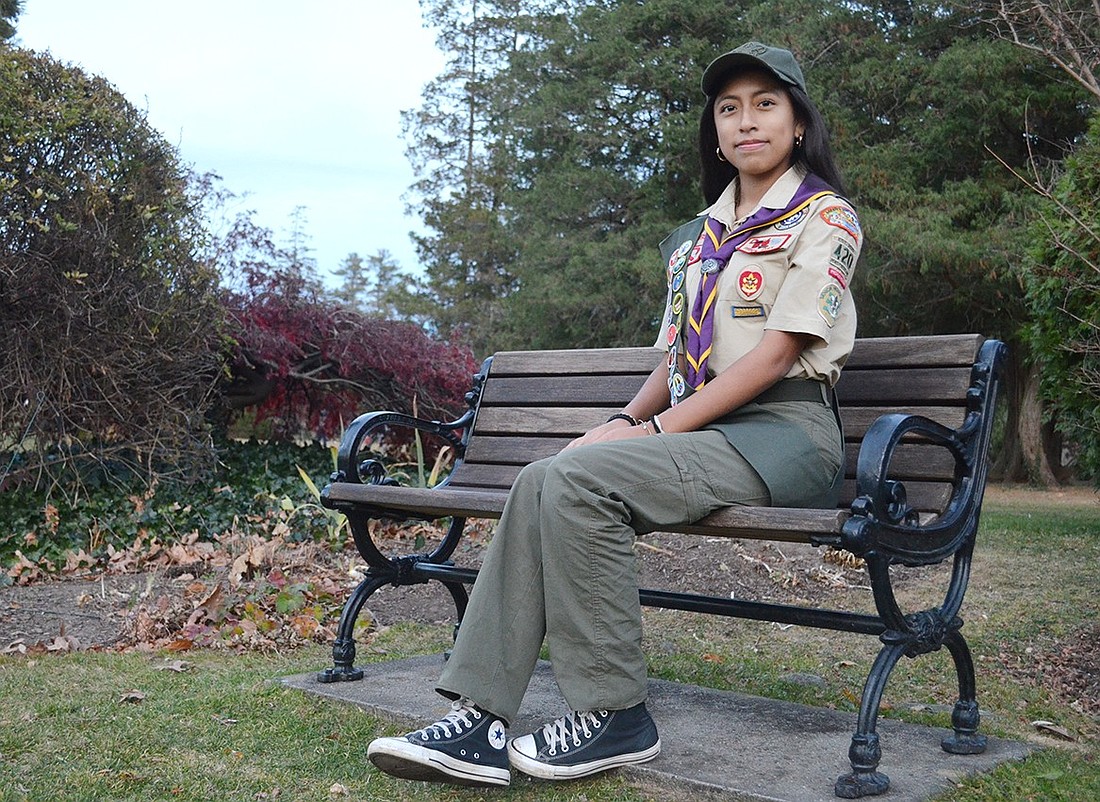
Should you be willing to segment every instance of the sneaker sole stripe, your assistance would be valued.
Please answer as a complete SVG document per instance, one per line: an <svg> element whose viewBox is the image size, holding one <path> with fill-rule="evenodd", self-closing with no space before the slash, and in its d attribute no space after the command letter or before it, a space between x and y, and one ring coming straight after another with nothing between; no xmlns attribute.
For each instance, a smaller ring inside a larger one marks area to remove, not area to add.
<svg viewBox="0 0 1100 802"><path fill-rule="evenodd" d="M401 778L433 781L454 782L470 785L486 785L507 786L510 782L510 773L508 769L465 762L440 752L415 745L399 738L394 738L372 743L368 751L368 758L382 771Z"/></svg>
<svg viewBox="0 0 1100 802"><path fill-rule="evenodd" d="M614 756L591 762L565 766L548 764L531 758L514 749L509 742L508 753L512 766L527 775L543 779L575 779L619 767L647 762L657 757L661 749L660 739L653 746L643 751Z"/></svg>

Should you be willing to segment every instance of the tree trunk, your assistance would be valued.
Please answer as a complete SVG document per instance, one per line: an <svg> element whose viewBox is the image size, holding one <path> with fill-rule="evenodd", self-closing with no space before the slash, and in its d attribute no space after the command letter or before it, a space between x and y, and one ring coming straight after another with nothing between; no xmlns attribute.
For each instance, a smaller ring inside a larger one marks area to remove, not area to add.
<svg viewBox="0 0 1100 802"><path fill-rule="evenodd" d="M1013 343L1009 351L1003 402L1006 406L1004 434L999 452L994 455L991 473L993 480L1009 482L1026 482L1045 487L1057 486L1068 479L1070 473L1060 463L1060 439L1052 425L1045 421L1046 409L1039 395L1040 376L1037 367L1028 363L1022 343Z"/></svg>

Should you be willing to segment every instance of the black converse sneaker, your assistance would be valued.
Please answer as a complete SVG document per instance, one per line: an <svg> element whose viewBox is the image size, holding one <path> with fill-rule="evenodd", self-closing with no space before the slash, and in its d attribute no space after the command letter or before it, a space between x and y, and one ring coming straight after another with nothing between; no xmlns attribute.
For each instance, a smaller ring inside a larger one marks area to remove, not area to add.
<svg viewBox="0 0 1100 802"><path fill-rule="evenodd" d="M620 766L646 762L657 757L660 751L660 742L654 722L642 703L628 709L615 711L575 711L548 724L531 734L512 739L508 745L508 756L513 767L531 776L547 779L568 779L582 777Z"/></svg>
<svg viewBox="0 0 1100 802"><path fill-rule="evenodd" d="M464 699L452 703L452 712L434 724L403 736L378 738L370 743L367 754L370 760L384 772L405 779L446 782L469 786L508 785L511 780L506 750L505 727L503 722Z"/></svg>

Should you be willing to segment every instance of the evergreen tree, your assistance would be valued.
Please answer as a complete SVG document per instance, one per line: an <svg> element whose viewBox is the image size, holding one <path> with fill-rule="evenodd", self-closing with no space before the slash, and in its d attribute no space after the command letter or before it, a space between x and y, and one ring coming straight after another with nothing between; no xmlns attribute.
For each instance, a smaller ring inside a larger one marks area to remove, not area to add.
<svg viewBox="0 0 1100 802"><path fill-rule="evenodd" d="M369 273L363 259L358 254L353 252L348 255L337 269L333 271L334 276L342 280L335 292L336 298L349 306L360 309L365 307L367 303L366 298L370 285Z"/></svg>
<svg viewBox="0 0 1100 802"><path fill-rule="evenodd" d="M16 31L15 26L15 22L22 10L22 0L0 0L0 42L5 41L12 38Z"/></svg>
<svg viewBox="0 0 1100 802"><path fill-rule="evenodd" d="M401 297L400 288L403 283L401 269L388 250L382 249L367 259L367 274L371 276L365 298L365 308L372 314L378 317L391 320L406 319L399 308L397 301Z"/></svg>
<svg viewBox="0 0 1100 802"><path fill-rule="evenodd" d="M418 209L424 225L412 235L427 278L420 303L428 307L436 329L449 332L464 331L476 354L485 355L498 325L500 299L512 289L509 266L515 252L504 232L500 199L502 177L492 167L490 124L494 114L506 113L510 105L493 82L519 44L525 20L521 0L426 0L422 4L426 23L439 30L438 45L449 58L444 72L425 87L423 106L403 116L410 160L419 178L412 188L413 203Z"/></svg>

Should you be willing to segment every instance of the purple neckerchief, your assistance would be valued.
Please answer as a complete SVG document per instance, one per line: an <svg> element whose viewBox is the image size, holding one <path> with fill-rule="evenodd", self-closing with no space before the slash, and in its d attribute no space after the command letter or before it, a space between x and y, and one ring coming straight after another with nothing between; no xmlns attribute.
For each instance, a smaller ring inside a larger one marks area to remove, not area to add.
<svg viewBox="0 0 1100 802"><path fill-rule="evenodd" d="M814 174L808 174L796 191L787 206L781 209L759 208L737 228L723 236L725 224L709 216L704 225L700 257L702 276L695 298L687 329L685 379L691 388L698 390L705 384L707 364L712 349L714 316L718 277L736 249L758 231L773 225L796 214L817 198L836 193L829 185Z"/></svg>

